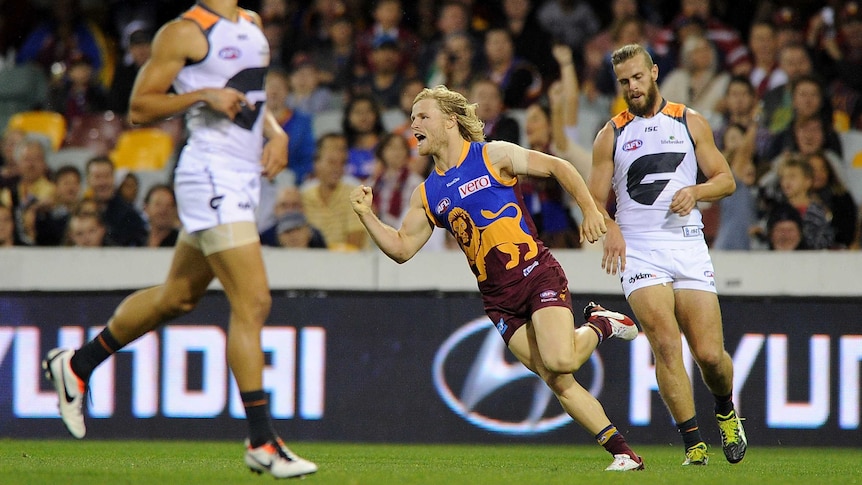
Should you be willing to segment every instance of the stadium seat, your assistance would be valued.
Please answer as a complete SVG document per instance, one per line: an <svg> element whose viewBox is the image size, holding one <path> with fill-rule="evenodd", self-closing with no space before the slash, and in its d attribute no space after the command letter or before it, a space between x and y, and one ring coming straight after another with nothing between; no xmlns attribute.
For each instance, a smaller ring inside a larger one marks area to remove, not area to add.
<svg viewBox="0 0 862 485"><path fill-rule="evenodd" d="M65 140L64 147L79 148L87 148L100 155L107 155L115 146L121 134L126 128L123 118L111 111L87 114L77 118L71 123Z"/></svg>
<svg viewBox="0 0 862 485"><path fill-rule="evenodd" d="M847 185L857 204L862 203L862 133L858 130L849 130L839 134L841 139Z"/></svg>
<svg viewBox="0 0 862 485"><path fill-rule="evenodd" d="M110 152L110 157L117 169L142 170L153 170L157 171L165 169L173 154L173 140L170 134L160 128L140 128L124 131L119 137L115 149Z"/></svg>
<svg viewBox="0 0 862 485"><path fill-rule="evenodd" d="M26 111L17 113L10 118L8 125L8 129L18 129L27 132L34 132L43 134L48 137L51 142L54 151L58 150L61 146L66 136L67 124L64 116L58 112L48 111Z"/></svg>

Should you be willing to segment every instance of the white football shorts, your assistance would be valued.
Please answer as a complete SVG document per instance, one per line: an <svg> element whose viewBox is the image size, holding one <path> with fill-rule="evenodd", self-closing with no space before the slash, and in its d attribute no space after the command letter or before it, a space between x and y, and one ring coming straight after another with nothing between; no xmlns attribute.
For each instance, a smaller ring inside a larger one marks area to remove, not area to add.
<svg viewBox="0 0 862 485"><path fill-rule="evenodd" d="M673 290L690 289L707 291L717 293L714 277L714 269L706 243L701 241L684 247L666 248L651 248L627 244L626 251L626 269L621 274L621 283L626 299L634 291L640 288L660 284L672 284Z"/></svg>
<svg viewBox="0 0 862 485"><path fill-rule="evenodd" d="M218 155L206 154L208 161L199 160L185 151L175 172L174 183L179 215L185 231L192 233L222 225L237 222L255 222L255 211L260 201L260 171L248 171L223 168L231 163L226 160L215 160Z"/></svg>

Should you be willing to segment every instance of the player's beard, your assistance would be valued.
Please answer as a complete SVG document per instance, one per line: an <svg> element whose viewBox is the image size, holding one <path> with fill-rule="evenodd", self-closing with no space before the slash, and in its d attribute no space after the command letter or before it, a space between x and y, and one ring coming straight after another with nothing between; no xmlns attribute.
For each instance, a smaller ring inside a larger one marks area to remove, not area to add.
<svg viewBox="0 0 862 485"><path fill-rule="evenodd" d="M648 115L653 115L652 111L658 97L659 96L657 84L655 80L651 80L650 85L646 93L640 98L643 102L643 104L639 106L633 105L630 92L625 92L625 101L630 112L636 116L644 117Z"/></svg>

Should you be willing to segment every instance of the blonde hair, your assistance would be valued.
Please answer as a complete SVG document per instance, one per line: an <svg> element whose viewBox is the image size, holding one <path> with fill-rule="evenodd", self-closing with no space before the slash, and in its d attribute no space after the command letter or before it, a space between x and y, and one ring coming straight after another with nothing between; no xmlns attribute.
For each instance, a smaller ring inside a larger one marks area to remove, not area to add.
<svg viewBox="0 0 862 485"><path fill-rule="evenodd" d="M615 67L622 63L638 56L642 57L648 68L652 68L654 64L652 57L644 47L638 44L630 44L622 47L613 52L611 58L613 67Z"/></svg>
<svg viewBox="0 0 862 485"><path fill-rule="evenodd" d="M476 114L476 104L467 102L466 98L461 94L455 91L449 90L445 85L438 85L432 88L424 88L414 99L414 104L425 99L431 99L435 100L440 111L446 116L455 116L461 136L468 141L484 141L484 123Z"/></svg>

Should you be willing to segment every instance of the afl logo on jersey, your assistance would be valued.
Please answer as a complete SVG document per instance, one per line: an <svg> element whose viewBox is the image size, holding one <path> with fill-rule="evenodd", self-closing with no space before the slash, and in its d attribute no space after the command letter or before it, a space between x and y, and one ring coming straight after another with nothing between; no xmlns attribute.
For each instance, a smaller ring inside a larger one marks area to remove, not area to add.
<svg viewBox="0 0 862 485"><path fill-rule="evenodd" d="M238 48L229 46L221 49L218 54L219 57L226 60L232 60L237 59L241 56L241 52Z"/></svg>
<svg viewBox="0 0 862 485"><path fill-rule="evenodd" d="M448 210L451 205L451 200L447 197L439 201L436 207L436 214L440 215L444 213Z"/></svg>
<svg viewBox="0 0 862 485"><path fill-rule="evenodd" d="M643 146L643 142L639 139L635 139L628 142L623 145L622 150L625 151L632 151L637 149Z"/></svg>

